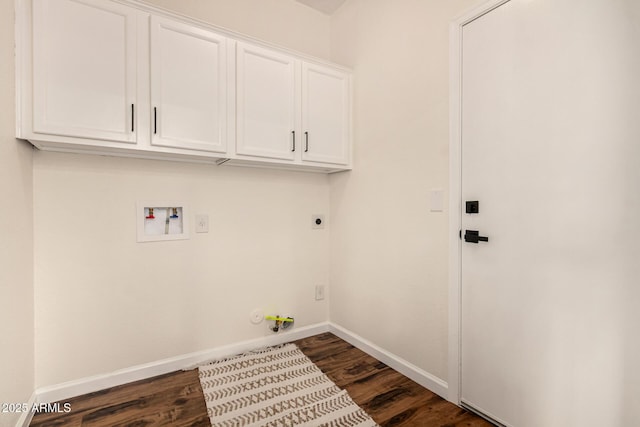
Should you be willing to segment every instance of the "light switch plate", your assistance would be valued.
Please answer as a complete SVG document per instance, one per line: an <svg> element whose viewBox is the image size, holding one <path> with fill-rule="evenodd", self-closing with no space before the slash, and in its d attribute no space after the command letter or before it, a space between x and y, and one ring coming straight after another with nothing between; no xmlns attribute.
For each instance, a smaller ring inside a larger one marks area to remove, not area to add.
<svg viewBox="0 0 640 427"><path fill-rule="evenodd" d="M440 189L434 189L430 191L430 212L442 212L444 209L444 191Z"/></svg>
<svg viewBox="0 0 640 427"><path fill-rule="evenodd" d="M208 233L209 229L209 216L205 214L199 214L195 216L196 226L196 233Z"/></svg>

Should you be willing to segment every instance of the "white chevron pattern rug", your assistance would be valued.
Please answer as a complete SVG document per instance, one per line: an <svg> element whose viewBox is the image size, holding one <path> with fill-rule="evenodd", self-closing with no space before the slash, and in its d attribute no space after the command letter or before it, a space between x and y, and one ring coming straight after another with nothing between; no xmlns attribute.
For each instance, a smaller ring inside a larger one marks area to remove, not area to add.
<svg viewBox="0 0 640 427"><path fill-rule="evenodd" d="M309 427L373 427L378 426L367 413L355 404L346 392L338 387L309 359L293 344L286 344L281 346L244 354L199 367L199 376L206 402L208 413L213 427L259 426L264 427L304 426Z"/></svg>

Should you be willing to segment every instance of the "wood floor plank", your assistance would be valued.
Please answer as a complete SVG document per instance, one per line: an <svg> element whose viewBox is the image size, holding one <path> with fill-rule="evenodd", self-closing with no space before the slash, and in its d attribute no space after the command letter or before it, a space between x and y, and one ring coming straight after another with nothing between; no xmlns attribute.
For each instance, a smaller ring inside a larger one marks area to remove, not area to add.
<svg viewBox="0 0 640 427"><path fill-rule="evenodd" d="M448 402L379 361L332 334L326 333L293 342L339 387L347 390L354 401L371 415L373 419L383 427L491 427L486 421ZM71 403L71 413L37 413L30 424L34 427L55 426L117 427L158 426L197 427L210 425L197 370L175 372L77 397L60 403Z"/></svg>
<svg viewBox="0 0 640 427"><path fill-rule="evenodd" d="M202 392L196 370L177 372L108 389L67 400L72 410L70 414L36 414L30 426L55 426L59 425L78 426L145 426L149 425L160 426L208 426L209 422Z"/></svg>
<svg viewBox="0 0 640 427"><path fill-rule="evenodd" d="M354 401L366 411L382 427L392 426L411 427L491 427L490 423L449 402L332 334L326 333L294 342L333 381L339 386L347 390Z"/></svg>

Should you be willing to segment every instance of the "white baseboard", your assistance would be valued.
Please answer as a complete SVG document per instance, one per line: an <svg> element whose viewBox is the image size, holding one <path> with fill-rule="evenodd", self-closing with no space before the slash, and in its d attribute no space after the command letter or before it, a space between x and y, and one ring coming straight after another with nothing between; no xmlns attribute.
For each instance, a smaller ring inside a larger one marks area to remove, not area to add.
<svg viewBox="0 0 640 427"><path fill-rule="evenodd" d="M448 398L448 386L447 382L427 372L405 360L383 349L369 341L346 329L340 326L330 322L329 325L329 331L359 349L370 355L424 387L446 399Z"/></svg>
<svg viewBox="0 0 640 427"><path fill-rule="evenodd" d="M34 414L31 410L27 412L23 412L16 423L16 427L28 427L32 419ZM35 391L34 391L31 396L28 402L28 408L33 408L33 407L37 400L37 395Z"/></svg>
<svg viewBox="0 0 640 427"><path fill-rule="evenodd" d="M277 345L330 331L328 321L317 324L293 329L294 330L223 346L161 360L124 369L105 374L97 375L55 385L40 388L35 391L35 403L50 403L124 384L145 379L179 370L191 368L208 361L226 357L263 347Z"/></svg>
<svg viewBox="0 0 640 427"><path fill-rule="evenodd" d="M308 337L326 332L330 332L375 358L421 385L446 399L448 390L447 382L423 370L403 359L379 347L371 342L340 326L329 322L324 322L281 333L174 357L115 371L110 373L93 376L37 389L31 399L30 404L37 403L50 403L128 383L184 369L189 369L208 361L222 358L263 347L276 345ZM28 414L23 414L16 427L27 427L30 421Z"/></svg>

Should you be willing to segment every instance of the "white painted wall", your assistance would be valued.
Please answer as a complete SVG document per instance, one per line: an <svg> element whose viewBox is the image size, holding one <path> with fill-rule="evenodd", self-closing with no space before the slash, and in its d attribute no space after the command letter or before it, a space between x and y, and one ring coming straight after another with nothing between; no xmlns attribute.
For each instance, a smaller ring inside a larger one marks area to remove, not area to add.
<svg viewBox="0 0 640 427"><path fill-rule="evenodd" d="M36 386L44 386L264 335L264 327L252 327L246 319L250 310L260 306L295 315L300 326L330 319L435 376L447 379L447 212L429 212L429 189L448 187L448 27L450 19L481 0L457 0L448 2L349 0L331 19L291 0L154 0L150 3L355 68L355 170L329 177L311 174L36 152L35 158L35 230ZM193 213L209 213L212 232L179 242L136 244L134 210L137 199L174 199L186 200ZM310 214L330 211L328 230L312 231L308 225ZM313 285L331 282L330 303L313 301Z"/></svg>
<svg viewBox="0 0 640 427"><path fill-rule="evenodd" d="M330 51L329 37L330 27L330 20L328 16L293 0L143 0L147 3L208 22L238 32L324 59L328 59Z"/></svg>
<svg viewBox="0 0 640 427"><path fill-rule="evenodd" d="M12 1L1 1L0 6L0 118L0 228L1 232L0 257L0 402L26 403L32 395L34 380L33 341L33 227L32 207L33 199L32 164L32 151L29 145L15 140L14 75L14 5ZM0 413L0 426L14 425L19 414Z"/></svg>
<svg viewBox="0 0 640 427"><path fill-rule="evenodd" d="M328 320L328 302L314 300L314 285L329 283L329 230L311 230L311 214L329 212L329 180L327 175L220 166L37 152L34 157L35 293L35 380L37 388L270 334L264 324L255 327L249 323L249 313L255 308L264 308L269 314L294 315L298 327ZM256 0L181 1L155 0L155 4L316 56L329 56L329 18L295 2ZM192 235L190 240L153 243L136 243L135 205L137 200L182 200L191 208L191 214L205 213L210 215L210 233Z"/></svg>
<svg viewBox="0 0 640 427"><path fill-rule="evenodd" d="M354 68L354 171L331 176L331 320L442 379L447 380L448 212L430 212L429 193L431 189L448 189L448 77L448 25L454 17L482 1L478 0L426 1L410 0L350 0L332 16L332 60Z"/></svg>

